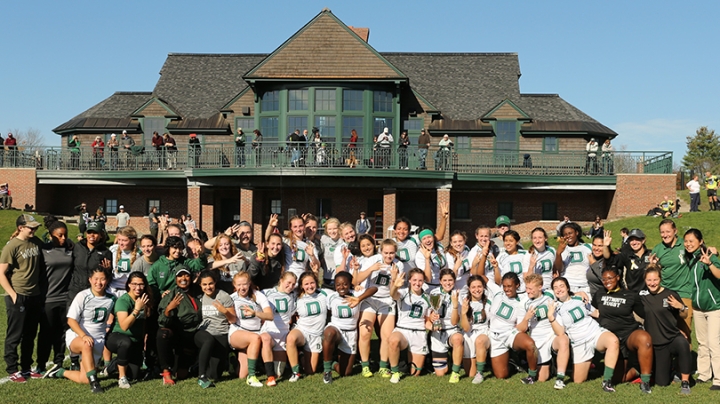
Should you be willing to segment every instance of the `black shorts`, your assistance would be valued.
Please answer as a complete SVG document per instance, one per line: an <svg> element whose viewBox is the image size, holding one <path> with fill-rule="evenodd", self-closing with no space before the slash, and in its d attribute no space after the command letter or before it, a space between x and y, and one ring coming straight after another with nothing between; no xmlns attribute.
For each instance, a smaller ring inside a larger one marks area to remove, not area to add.
<svg viewBox="0 0 720 404"><path fill-rule="evenodd" d="M707 192L707 196L716 196L717 194L717 190L715 189L708 189Z"/></svg>

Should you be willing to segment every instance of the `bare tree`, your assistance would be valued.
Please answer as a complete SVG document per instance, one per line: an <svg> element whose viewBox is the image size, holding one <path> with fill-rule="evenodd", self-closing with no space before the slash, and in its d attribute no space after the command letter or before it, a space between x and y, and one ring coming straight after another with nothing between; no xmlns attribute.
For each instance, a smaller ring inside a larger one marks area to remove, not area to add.
<svg viewBox="0 0 720 404"><path fill-rule="evenodd" d="M17 128L8 132L13 134L17 141L18 149L29 155L34 153L40 149L40 147L44 145L45 140L39 129L31 127L27 128L29 129L23 130Z"/></svg>

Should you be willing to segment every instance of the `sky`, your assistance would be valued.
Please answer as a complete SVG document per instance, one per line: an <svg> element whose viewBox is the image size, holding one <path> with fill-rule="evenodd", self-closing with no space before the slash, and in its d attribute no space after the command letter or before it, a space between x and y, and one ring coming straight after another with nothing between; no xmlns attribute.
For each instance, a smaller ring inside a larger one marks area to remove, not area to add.
<svg viewBox="0 0 720 404"><path fill-rule="evenodd" d="M49 146L58 146L61 140L51 130L118 91L152 91L168 53L270 53L326 7L347 25L370 28L369 44L381 52L517 52L521 70L520 88L522 93L555 93L619 134L614 144L630 150L673 151L676 163L685 155L686 141L701 125L720 131L720 81L716 76L720 65L720 1L560 1L393 1L263 1L142 1L10 0L0 3L0 59L0 133L33 128L40 131Z"/></svg>

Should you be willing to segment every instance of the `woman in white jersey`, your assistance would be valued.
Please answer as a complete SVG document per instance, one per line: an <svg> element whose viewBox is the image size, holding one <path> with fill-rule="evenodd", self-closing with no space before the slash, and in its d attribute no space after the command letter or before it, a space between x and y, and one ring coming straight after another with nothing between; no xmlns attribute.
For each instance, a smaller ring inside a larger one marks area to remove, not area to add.
<svg viewBox="0 0 720 404"><path fill-rule="evenodd" d="M248 385L254 387L263 387L255 375L256 364L262 345L262 341L260 336L262 321L269 321L273 319L273 313L267 298L262 292L255 291L251 281L250 273L240 272L233 277L233 284L236 291L230 296L234 303L234 308L236 315L236 321L229 327L228 338L230 346L238 350L245 351L246 356L238 355L240 367L239 378L245 378Z"/></svg>
<svg viewBox="0 0 720 404"><path fill-rule="evenodd" d="M520 236L515 230L507 230L503 236L504 250L497 256L496 263L498 270L495 271L495 283L500 284L503 276L510 272L515 273L520 281L520 285L517 292L520 294L525 294L525 286L524 277L529 274L529 266L524 265L525 257L527 254L526 250L519 249Z"/></svg>
<svg viewBox="0 0 720 404"><path fill-rule="evenodd" d="M556 335L548 319L548 306L554 299L554 295L543 289L544 280L542 275L534 273L525 277L527 298L524 302L526 310L535 309L535 317L530 319L528 333L535 343L538 349L537 361L540 368L538 374L538 381L547 381L550 377L553 352L556 353L557 374L554 388L560 390L565 387L564 380L570 354L569 340L566 334Z"/></svg>
<svg viewBox="0 0 720 404"><path fill-rule="evenodd" d="M490 348L488 312L489 304L488 295L494 295L487 287L487 283L484 277L477 275L473 275L468 279L467 288L467 294L461 298L460 307L460 324L464 332L463 366L468 376L473 378L472 383L479 384L483 382L484 378L483 374L486 363L487 352Z"/></svg>
<svg viewBox="0 0 720 404"><path fill-rule="evenodd" d="M537 376L537 349L533 340L526 333L530 319L535 317L535 309L525 310L524 301L519 298L517 293L520 283L518 276L515 272L508 272L502 278L502 291L497 292L491 297L489 310L490 324L490 338L492 369L497 379L504 379L510 376L508 365L510 354L509 350L524 351L528 362L528 376L522 379L523 384L533 384Z"/></svg>
<svg viewBox="0 0 720 404"><path fill-rule="evenodd" d="M81 354L80 371L75 371L60 369L49 377L54 376L60 378L64 377L77 383L89 384L93 393L103 393L97 375L96 364L103 352L109 319L112 315L116 297L111 294L105 294L108 281L104 268L98 267L93 270L89 281L92 287L77 294L70 305L67 315L69 328L66 333L66 343L71 353Z"/></svg>
<svg viewBox="0 0 720 404"><path fill-rule="evenodd" d="M338 219L334 218L328 218L324 224L324 233L320 239L323 261L324 261L323 286L330 289L334 289L333 282L336 272L335 252L341 245L343 241L340 237L339 229L340 223Z"/></svg>
<svg viewBox="0 0 720 404"><path fill-rule="evenodd" d="M566 278L569 284L571 293L581 291L586 293L590 293L587 278L587 273L590 268L589 258L592 254L592 249L590 245L583 242L582 235L582 228L576 223L570 222L563 225L560 230L561 236L558 241L554 271L556 276L561 276Z"/></svg>
<svg viewBox="0 0 720 404"><path fill-rule="evenodd" d="M471 264L471 275L483 276L487 284L489 284L499 288L498 283L495 282L495 272L492 263L500 253L500 249L491 239L491 229L486 226L481 226L476 229L475 235L478 243L472 248L468 254L468 260Z"/></svg>
<svg viewBox="0 0 720 404"><path fill-rule="evenodd" d="M360 313L360 303L378 291L378 286L371 286L364 289L362 294L356 297L352 295L352 275L346 272L340 272L334 278L335 291L327 290L328 309L331 315L330 321L327 325L323 334L323 366L324 372L323 381L327 384L332 382L333 359L338 361L338 373L342 376L351 375L357 350L357 330ZM337 347L337 355L335 352Z"/></svg>
<svg viewBox="0 0 720 404"><path fill-rule="evenodd" d="M318 274L320 267L317 252L313 243L306 243L305 238L305 223L304 219L298 216L294 216L289 219L290 229L284 241L283 247L286 259L286 271L292 272L298 277L304 272L309 269ZM272 214L266 232L266 241L275 230L278 224L278 216Z"/></svg>
<svg viewBox="0 0 720 404"><path fill-rule="evenodd" d="M468 258L468 256L470 249L466 246L467 237L464 231L455 230L451 235L450 240L450 244L445 250L445 256L448 268L452 269L456 277L455 288L456 290L465 289L467 284L467 280L470 276L471 263Z"/></svg>
<svg viewBox="0 0 720 404"><path fill-rule="evenodd" d="M238 273L247 271L249 267L249 262L242 253L238 251L231 237L225 234L220 234L215 239L208 261L209 266L218 276L218 287L225 292L230 294L235 291L233 284L234 275Z"/></svg>
<svg viewBox="0 0 720 404"><path fill-rule="evenodd" d="M419 236L421 242L415 257L415 263L418 269L422 269L425 275L426 289L428 293L440 286L439 281L439 275L441 270L447 267L447 261L442 246L437 242L432 230L427 228L420 231Z"/></svg>
<svg viewBox="0 0 720 404"><path fill-rule="evenodd" d="M455 290L455 272L449 268L440 270L440 287L429 293L430 299L439 299L441 303L438 311L439 319L439 324L435 324L430 335L432 363L436 376L444 376L448 371L448 351L452 348L452 370L449 382L454 384L459 382L463 356L464 344L463 334L459 326L460 320L459 297L459 291Z"/></svg>
<svg viewBox="0 0 720 404"><path fill-rule="evenodd" d="M118 297L125 293L125 287L127 282L128 276L132 270L132 267L137 257L137 253L136 244L137 234L134 228L130 226L126 226L118 231L115 239L116 243L109 248L113 255L113 277L110 283L110 290Z"/></svg>
<svg viewBox="0 0 720 404"><path fill-rule="evenodd" d="M408 274L408 287L402 287L405 283L405 274L400 272L396 266L391 269L392 277L390 292L391 297L398 303L398 320L395 328L388 339L389 357L392 373L390 383L398 383L402 376L399 368L400 350L409 349L412 365L411 374L417 376L421 374L423 365L428 351L426 331L432 328L432 322L440 317L431 311L428 297L423 290L425 275L423 271L417 268L410 270Z"/></svg>
<svg viewBox="0 0 720 404"><path fill-rule="evenodd" d="M586 380L596 350L600 352L605 352L604 362L605 366L602 387L605 392L615 392L612 382L612 378L619 353L619 340L613 333L602 328L592 317L597 318L599 314L598 310L586 303L579 297L573 296L567 279L560 277L553 280L552 285L555 296L559 303L549 302L548 307L548 320L551 324L556 335L567 334L570 339L574 362L573 381L577 384Z"/></svg>
<svg viewBox="0 0 720 404"><path fill-rule="evenodd" d="M263 291L269 303L273 316L271 320L265 321L261 328L262 352L266 373L268 377L266 384L270 386L276 386L276 375L282 375L287 358L286 349L286 338L289 332L290 323L296 312L296 299L294 288L298 278L291 272L283 272L279 279L277 286Z"/></svg>
<svg viewBox="0 0 720 404"><path fill-rule="evenodd" d="M398 247L397 254L397 258L402 262L407 270L417 267L415 261L416 255L421 242L417 234L410 236L410 232L412 228L412 223L407 217L399 217L393 226L394 236L393 240L396 241ZM447 219L449 215L448 203L442 203L440 206L442 214L437 233L435 235L435 240L439 242L444 238Z"/></svg>
<svg viewBox="0 0 720 404"><path fill-rule="evenodd" d="M538 274L542 276L544 289L550 289L553 276L553 267L555 263L556 256L555 249L547 244L547 233L542 227L537 227L531 231L531 240L532 244L524 258L523 266L528 269L528 272Z"/></svg>
<svg viewBox="0 0 720 404"><path fill-rule="evenodd" d="M299 359L298 346L302 346L305 352L304 359L304 368L307 374L313 374L317 371L318 363L322 349L322 339L327 317L327 297L324 291L318 289L318 280L313 272L304 272L298 280L297 295L297 310L298 318L295 326L287 335L287 348L288 362L292 368L292 375L289 381L294 383L301 378Z"/></svg>
<svg viewBox="0 0 720 404"><path fill-rule="evenodd" d="M341 238L341 240L335 249L334 254L335 272L349 271L349 262L352 258L352 254L350 250L349 246L356 241L357 237L354 225L349 222L344 222L339 227L339 231Z"/></svg>
<svg viewBox="0 0 720 404"><path fill-rule="evenodd" d="M380 364L379 375L383 377L390 377L390 371L388 363L388 339L393 330L395 321L395 303L390 294L391 270L394 266L401 274L404 270L403 263L397 259L396 254L397 245L392 239L385 239L381 245L381 253L364 259L361 268L355 265L353 269L353 284L359 289L363 287L377 287L377 291L373 296L366 299L360 307L361 314L359 332L359 342L358 346L360 354L363 377L373 377L369 366L371 339L376 323L380 331ZM362 235L361 240L361 250L365 251L374 250L374 245Z"/></svg>

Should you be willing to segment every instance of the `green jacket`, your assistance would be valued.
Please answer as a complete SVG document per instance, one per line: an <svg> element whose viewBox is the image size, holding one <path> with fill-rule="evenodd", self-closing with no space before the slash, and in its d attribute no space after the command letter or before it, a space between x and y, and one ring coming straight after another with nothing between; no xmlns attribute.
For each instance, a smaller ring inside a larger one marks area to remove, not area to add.
<svg viewBox="0 0 720 404"><path fill-rule="evenodd" d="M200 324L202 319L202 313L201 300L191 296L191 294L184 291L176 286L170 289L168 294L162 299L158 307L158 325L163 328L180 329L191 332L196 330ZM177 308L172 310L169 317L165 315L165 309L178 293L184 295Z"/></svg>
<svg viewBox="0 0 720 404"><path fill-rule="evenodd" d="M685 257L685 250L682 240L679 238L673 246L669 247L661 242L653 248L652 253L658 257L662 276L661 286L676 292L683 298L690 299L692 295L693 286L691 272L688 267Z"/></svg>
<svg viewBox="0 0 720 404"><path fill-rule="evenodd" d="M702 311L711 311L720 310L720 280L714 276L708 266L700 261L701 250L699 248L694 254L689 264L693 279L693 286L692 305L694 309ZM710 259L712 264L717 268L720 268L720 259L715 255L711 255Z"/></svg>
<svg viewBox="0 0 720 404"><path fill-rule="evenodd" d="M207 267L207 261L206 256L202 255L195 259L189 259L182 257L175 261L171 261L165 256L161 256L151 267L147 275L148 283L152 290L154 296L161 297L161 293L169 289L175 285L175 274L179 265L184 265L194 274L198 273Z"/></svg>

